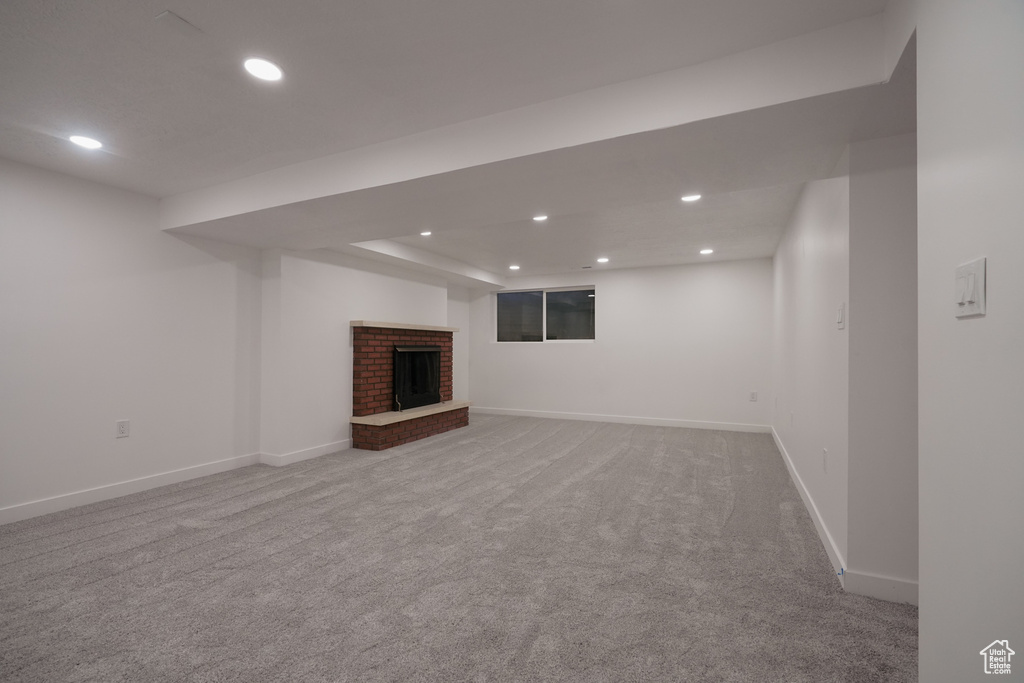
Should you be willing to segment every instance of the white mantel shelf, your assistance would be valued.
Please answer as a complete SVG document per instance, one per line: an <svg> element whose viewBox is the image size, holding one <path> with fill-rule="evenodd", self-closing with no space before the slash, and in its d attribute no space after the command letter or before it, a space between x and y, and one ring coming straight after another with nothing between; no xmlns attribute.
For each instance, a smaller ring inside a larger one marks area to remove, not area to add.
<svg viewBox="0 0 1024 683"><path fill-rule="evenodd" d="M350 327L368 327L375 328L396 329L419 330L423 331L458 332L460 328L411 324L368 321L350 321Z"/></svg>
<svg viewBox="0 0 1024 683"><path fill-rule="evenodd" d="M362 424L374 426L383 426L449 411L470 407L470 402L466 401L447 401L449 402L428 405L399 412L392 411L365 416L352 416L349 421L354 424Z"/></svg>

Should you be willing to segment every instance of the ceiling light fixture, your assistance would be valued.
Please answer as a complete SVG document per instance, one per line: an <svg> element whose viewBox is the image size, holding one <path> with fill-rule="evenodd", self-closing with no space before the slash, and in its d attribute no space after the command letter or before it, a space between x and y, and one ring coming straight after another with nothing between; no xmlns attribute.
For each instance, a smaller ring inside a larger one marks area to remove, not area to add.
<svg viewBox="0 0 1024 683"><path fill-rule="evenodd" d="M422 236L429 236L433 233L430 231L424 231L419 234Z"/></svg>
<svg viewBox="0 0 1024 683"><path fill-rule="evenodd" d="M102 143L94 139L84 136L74 135L69 137L69 140L73 143L87 149L98 149L102 147Z"/></svg>
<svg viewBox="0 0 1024 683"><path fill-rule="evenodd" d="M533 217L533 220L537 222L542 222L547 220L549 216L545 215L539 215Z"/></svg>
<svg viewBox="0 0 1024 683"><path fill-rule="evenodd" d="M509 268L511 270L519 270L521 266L517 265L510 265Z"/></svg>
<svg viewBox="0 0 1024 683"><path fill-rule="evenodd" d="M681 197L682 202L694 202L702 198L700 194L692 194Z"/></svg>
<svg viewBox="0 0 1024 683"><path fill-rule="evenodd" d="M698 252L702 255L708 255L712 254L715 250L708 248L704 249L703 249Z"/></svg>
<svg viewBox="0 0 1024 683"><path fill-rule="evenodd" d="M275 64L269 61L258 58L251 58L244 61L244 68L253 76L262 80L271 81L276 81L281 80L283 73L281 69Z"/></svg>
<svg viewBox="0 0 1024 683"><path fill-rule="evenodd" d="M609 258L605 257L601 257L597 259L598 264L599 263L605 263L609 262Z"/></svg>

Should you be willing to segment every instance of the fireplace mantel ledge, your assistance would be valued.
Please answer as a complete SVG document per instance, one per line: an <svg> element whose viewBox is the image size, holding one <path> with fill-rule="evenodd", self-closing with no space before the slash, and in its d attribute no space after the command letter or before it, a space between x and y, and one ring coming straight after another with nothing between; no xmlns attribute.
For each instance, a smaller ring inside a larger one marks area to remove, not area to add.
<svg viewBox="0 0 1024 683"><path fill-rule="evenodd" d="M459 332L459 328L451 327L434 326L413 324L396 323L369 321L355 321L350 321L350 327L368 327L373 328L396 329L448 332Z"/></svg>
<svg viewBox="0 0 1024 683"><path fill-rule="evenodd" d="M399 412L393 411L364 416L354 416L350 417L350 423L377 426L384 426L404 421L469 407L470 401L450 401L410 409Z"/></svg>

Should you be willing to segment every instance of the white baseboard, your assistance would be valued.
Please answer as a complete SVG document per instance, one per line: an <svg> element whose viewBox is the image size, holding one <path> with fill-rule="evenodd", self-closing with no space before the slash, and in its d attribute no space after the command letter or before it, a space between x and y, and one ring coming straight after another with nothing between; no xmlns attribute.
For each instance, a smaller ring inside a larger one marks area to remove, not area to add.
<svg viewBox="0 0 1024 683"><path fill-rule="evenodd" d="M791 477L813 521L839 580L846 592L894 602L918 604L918 582L874 574L849 568L846 563L811 496L798 473L778 433L772 428L773 438L785 462Z"/></svg>
<svg viewBox="0 0 1024 683"><path fill-rule="evenodd" d="M595 414L496 408L475 406L470 406L470 414L480 414L537 417L542 418L604 422L642 425L649 426L666 426L741 432L764 433L770 433L773 429L768 425L698 421L643 417Z"/></svg>
<svg viewBox="0 0 1024 683"><path fill-rule="evenodd" d="M810 515L835 571L838 579L845 590L848 574L844 558L823 520L819 510L796 469L788 453L777 432L772 427L771 432L776 445L782 455L790 475L806 508Z"/></svg>
<svg viewBox="0 0 1024 683"><path fill-rule="evenodd" d="M848 568L845 573L845 588L848 592L894 602L907 603L918 605L918 582L863 572Z"/></svg>
<svg viewBox="0 0 1024 683"><path fill-rule="evenodd" d="M29 502L0 508L0 524L6 524L93 503L99 502L159 487L260 463L272 466L283 466L310 459L349 448L352 440L347 439L282 455L263 453L254 453L172 471Z"/></svg>
<svg viewBox="0 0 1024 683"><path fill-rule="evenodd" d="M311 448L284 454L277 454L261 453L259 457L260 463L272 466L282 466L289 465L294 463L319 457L328 454L347 449L351 447L351 439L345 439L339 441Z"/></svg>
<svg viewBox="0 0 1024 683"><path fill-rule="evenodd" d="M0 524L6 524L93 503L99 502L155 488L256 464L261 461L261 454L253 453L195 466L84 490L6 507L0 509Z"/></svg>

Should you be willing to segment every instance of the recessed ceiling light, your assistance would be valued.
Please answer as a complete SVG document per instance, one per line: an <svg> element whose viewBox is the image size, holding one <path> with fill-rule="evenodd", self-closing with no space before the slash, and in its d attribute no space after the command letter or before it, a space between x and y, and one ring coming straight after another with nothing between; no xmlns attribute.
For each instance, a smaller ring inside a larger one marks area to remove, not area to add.
<svg viewBox="0 0 1024 683"><path fill-rule="evenodd" d="M430 231L424 231L419 234L422 236L429 236L433 233Z"/></svg>
<svg viewBox="0 0 1024 683"><path fill-rule="evenodd" d="M94 139L83 136L74 135L69 137L69 140L75 144L88 149L98 149L102 147L102 143Z"/></svg>
<svg viewBox="0 0 1024 683"><path fill-rule="evenodd" d="M692 194L681 197L681 200L685 202L693 202L701 199L701 194Z"/></svg>
<svg viewBox="0 0 1024 683"><path fill-rule="evenodd" d="M533 220L537 222L542 222L547 220L549 216L545 215L538 215L533 217Z"/></svg>
<svg viewBox="0 0 1024 683"><path fill-rule="evenodd" d="M602 258L598 258L597 261L599 263L605 263L609 262L609 259L606 257L600 257Z"/></svg>
<svg viewBox="0 0 1024 683"><path fill-rule="evenodd" d="M712 254L715 250L708 248L704 249L703 249L698 252L702 255L708 255Z"/></svg>
<svg viewBox="0 0 1024 683"><path fill-rule="evenodd" d="M275 64L266 60L258 58L251 58L244 61L244 68L253 76L262 80L273 81L281 80L283 74L281 69Z"/></svg>
<svg viewBox="0 0 1024 683"><path fill-rule="evenodd" d="M519 270L520 268L520 266L516 265L510 265L509 268L511 270Z"/></svg>

